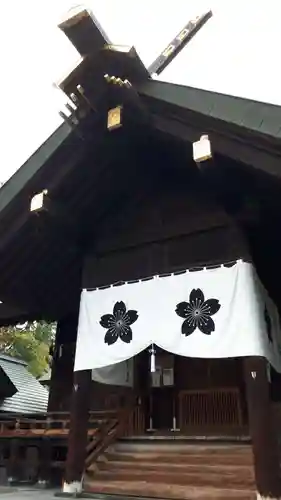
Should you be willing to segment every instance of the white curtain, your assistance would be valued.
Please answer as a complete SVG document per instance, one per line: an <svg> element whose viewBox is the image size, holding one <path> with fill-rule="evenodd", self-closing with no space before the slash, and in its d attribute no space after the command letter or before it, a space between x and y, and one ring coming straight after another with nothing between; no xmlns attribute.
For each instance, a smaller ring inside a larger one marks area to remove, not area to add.
<svg viewBox="0 0 281 500"><path fill-rule="evenodd" d="M264 356L277 371L281 372L280 342L280 325L278 312L258 278L253 265L239 261L231 267L223 267L162 277L155 277L151 280L111 287L103 290L82 291L81 298L75 366L75 370L103 368L131 358L153 343L166 350L182 356L204 358L226 358L244 356Z"/></svg>
<svg viewBox="0 0 281 500"><path fill-rule="evenodd" d="M134 379L133 375L134 371L134 359L130 359L126 361L101 368L95 369L92 370L92 380L93 380L99 383L113 385L122 386L133 387Z"/></svg>

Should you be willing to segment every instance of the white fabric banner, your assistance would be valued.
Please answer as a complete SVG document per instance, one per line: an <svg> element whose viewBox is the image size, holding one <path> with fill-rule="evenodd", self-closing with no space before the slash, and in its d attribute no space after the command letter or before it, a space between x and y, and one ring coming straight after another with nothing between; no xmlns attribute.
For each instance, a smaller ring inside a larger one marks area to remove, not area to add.
<svg viewBox="0 0 281 500"><path fill-rule="evenodd" d="M276 370L281 372L280 339L280 325L278 312L258 278L253 265L239 261L231 267L224 267L180 274L161 278L157 277L137 283L111 287L103 290L83 291L81 297L75 365L75 370L102 368L131 358L153 343L167 351L183 356L202 358L225 358L245 356L264 356Z"/></svg>
<svg viewBox="0 0 281 500"><path fill-rule="evenodd" d="M130 359L126 361L101 368L95 369L92 370L92 380L102 384L105 384L121 386L133 387L134 383L134 376L133 378L134 370L134 359Z"/></svg>

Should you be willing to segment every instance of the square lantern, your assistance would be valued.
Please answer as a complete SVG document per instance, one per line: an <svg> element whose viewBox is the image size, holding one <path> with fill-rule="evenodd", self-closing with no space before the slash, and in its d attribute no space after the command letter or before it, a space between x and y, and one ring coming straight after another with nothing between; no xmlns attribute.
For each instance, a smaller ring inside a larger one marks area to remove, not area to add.
<svg viewBox="0 0 281 500"><path fill-rule="evenodd" d="M110 132L111 131L122 126L122 106L120 105L116 107L111 109L108 111L107 122L107 128Z"/></svg>

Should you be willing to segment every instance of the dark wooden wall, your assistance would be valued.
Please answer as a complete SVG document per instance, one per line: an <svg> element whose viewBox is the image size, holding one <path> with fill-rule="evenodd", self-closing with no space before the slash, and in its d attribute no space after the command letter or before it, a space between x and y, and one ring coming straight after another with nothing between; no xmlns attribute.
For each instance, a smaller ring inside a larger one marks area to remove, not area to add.
<svg viewBox="0 0 281 500"><path fill-rule="evenodd" d="M128 208L120 214L118 212L98 228L98 234L92 252L85 258L83 278L83 288L92 288L125 280L130 280L205 264L205 265L226 262L242 257L249 258L249 254L247 244L239 228L215 202L211 200L198 183L187 184L180 178L177 183L175 178L169 185L161 184L148 196L141 199L139 203L132 206L128 203Z"/></svg>
<svg viewBox="0 0 281 500"><path fill-rule="evenodd" d="M202 390L211 388L232 387L238 387L242 389L243 383L243 376L242 367L239 359L208 359L188 358L177 356L175 365L177 385L179 390Z"/></svg>
<svg viewBox="0 0 281 500"><path fill-rule="evenodd" d="M242 395L244 391L243 373L240 360L232 359L223 360L221 359L215 360L187 358L176 356L174 368L175 370L175 383L177 391L186 390L204 390L216 388L240 388ZM136 371L139 370L135 375L134 388L129 388L98 383L93 381L90 395L91 403L91 410L110 409L124 405L128 398L134 398L139 395L149 394L150 378L149 364L146 358L149 356L145 353L140 355L136 358ZM68 411L70 408L70 398L71 394L68 377L62 376L61 381L59 395L59 404L53 406L52 410Z"/></svg>

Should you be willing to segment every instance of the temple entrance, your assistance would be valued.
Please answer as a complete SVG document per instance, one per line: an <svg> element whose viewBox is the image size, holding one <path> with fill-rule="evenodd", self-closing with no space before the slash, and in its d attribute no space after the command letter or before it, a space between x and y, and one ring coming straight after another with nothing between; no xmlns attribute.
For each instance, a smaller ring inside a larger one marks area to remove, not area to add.
<svg viewBox="0 0 281 500"><path fill-rule="evenodd" d="M139 366L139 372L142 388L141 407L144 414L145 428L146 432L162 434L169 433L178 433L190 435L241 435L247 433L247 415L242 367L239 359L199 359L182 357L157 349L155 364L155 372L150 372L150 355L147 351L141 354Z"/></svg>
<svg viewBox="0 0 281 500"><path fill-rule="evenodd" d="M131 362L132 384L127 384L114 385L114 376L125 381L125 372L121 371L107 373L111 378L111 382L103 383L94 382L92 409L97 409L113 410L117 408L123 408L133 403L134 409L126 430L126 436L132 436L150 434L163 435L212 436L248 436L248 420L243 370L241 359L203 359L178 356L156 348L155 371L151 372L151 356L148 348L136 356Z"/></svg>

